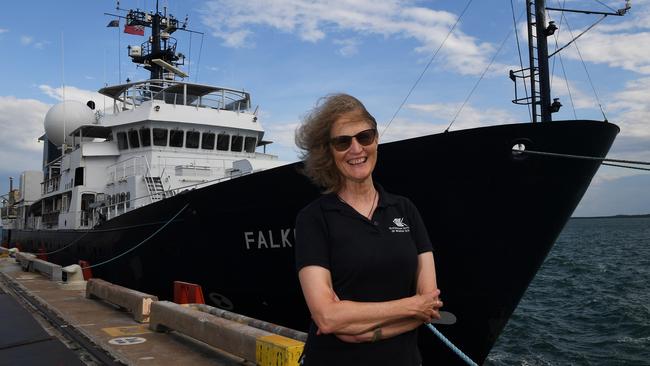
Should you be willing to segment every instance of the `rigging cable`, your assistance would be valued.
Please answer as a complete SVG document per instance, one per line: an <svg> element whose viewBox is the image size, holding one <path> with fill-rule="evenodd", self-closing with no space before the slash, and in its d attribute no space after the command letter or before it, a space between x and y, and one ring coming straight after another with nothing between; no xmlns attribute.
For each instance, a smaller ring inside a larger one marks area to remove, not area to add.
<svg viewBox="0 0 650 366"><path fill-rule="evenodd" d="M187 203L169 220L162 226L146 238L136 245L125 251L105 261L92 265L81 268L84 269L88 269L100 266L106 264L115 260L127 254L136 249L145 243L156 235L165 228L189 206L189 203Z"/></svg>
<svg viewBox="0 0 650 366"><path fill-rule="evenodd" d="M192 32L190 32L189 47L188 66L188 70L190 75L192 74L191 71L192 64L191 64L192 46ZM188 80L190 76L188 76Z"/></svg>
<svg viewBox="0 0 650 366"><path fill-rule="evenodd" d="M199 52L196 70L195 83L196 83L198 79L199 69L202 51L203 42L204 38L204 33L201 33L201 39Z"/></svg>
<svg viewBox="0 0 650 366"><path fill-rule="evenodd" d="M457 111L452 120L448 126L445 130L445 132L449 132L450 127L451 127L469 100L489 69L502 49L512 33L512 29L506 36L488 64L479 78L476 82L464 101L460 107Z"/></svg>
<svg viewBox="0 0 650 366"><path fill-rule="evenodd" d="M577 121L577 115L575 105L567 76L566 70L563 62L562 53L558 54L560 62L561 67L567 90L571 105L574 117ZM559 30L554 33L554 38L556 50L559 48L558 42L559 34ZM561 30L563 21L566 20L564 11L562 10L560 19L560 23L558 27ZM553 90L553 82L555 63L555 59L553 59L553 63L551 77L551 90ZM566 0L564 1L561 7L563 10ZM549 20L551 15L548 15ZM558 7L559 5L559 0L558 1Z"/></svg>
<svg viewBox="0 0 650 366"><path fill-rule="evenodd" d="M518 53L520 65L522 72L522 74L524 69L523 65L522 52L521 53L520 41L518 36L517 25L517 21L515 18L515 13L513 0L510 0L511 10L513 23L513 27L515 34ZM526 83L524 80L523 85L524 86L526 101L529 97L528 92L528 88ZM532 105L529 104L528 107L529 117L532 121Z"/></svg>
<svg viewBox="0 0 650 366"><path fill-rule="evenodd" d="M451 28L439 46L436 50L427 64L417 79L414 83L401 103L379 136L382 137L387 130L392 122L400 111L418 84L421 80L436 57L439 52L442 48L458 24L473 1L474 0L469 0Z"/></svg>
<svg viewBox="0 0 650 366"><path fill-rule="evenodd" d="M567 19L565 18L566 23L569 33L573 39L572 41L549 56L550 57L559 52L570 44L575 42L574 46L580 59L590 85L594 94L602 115L603 115L604 121L608 121L603 107L590 75L578 46L577 39L582 35L591 29L597 24L604 19L608 15L604 15L603 17L589 27L584 31L580 33L577 37L573 37L573 33Z"/></svg>

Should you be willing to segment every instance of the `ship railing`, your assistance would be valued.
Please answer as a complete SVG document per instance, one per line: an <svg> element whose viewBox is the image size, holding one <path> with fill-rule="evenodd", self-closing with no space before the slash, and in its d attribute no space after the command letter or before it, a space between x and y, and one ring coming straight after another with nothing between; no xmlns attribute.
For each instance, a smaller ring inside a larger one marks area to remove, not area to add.
<svg viewBox="0 0 650 366"><path fill-rule="evenodd" d="M46 180L41 183L41 189L42 195L48 194L49 193L58 191L60 186L60 176L56 176L54 177Z"/></svg>
<svg viewBox="0 0 650 366"><path fill-rule="evenodd" d="M111 204L104 204L93 209L91 214L88 217L88 225L93 226L104 221L112 219L136 208L142 207L152 203L151 197L160 193L154 193L127 200L121 201ZM210 180L200 182L166 190L167 197L171 197L175 195L214 184L243 176L251 173L249 172L237 172L230 175Z"/></svg>
<svg viewBox="0 0 650 366"><path fill-rule="evenodd" d="M15 207L14 207L8 206L10 207L4 207L0 208L0 217L2 220L15 219L17 215L17 211Z"/></svg>
<svg viewBox="0 0 650 366"><path fill-rule="evenodd" d="M149 101L161 101L167 104L176 105L193 106L197 108L205 108L235 111L245 111L251 109L250 98L248 92L225 88L185 83L180 81L158 80L150 80L131 84L118 95L109 95L115 99L113 108L115 115L121 111L134 109Z"/></svg>
<svg viewBox="0 0 650 366"><path fill-rule="evenodd" d="M123 180L131 176L142 175L147 173L147 167L146 158L143 156L134 156L127 159L111 165L107 169L107 178L109 183L114 183L112 182Z"/></svg>

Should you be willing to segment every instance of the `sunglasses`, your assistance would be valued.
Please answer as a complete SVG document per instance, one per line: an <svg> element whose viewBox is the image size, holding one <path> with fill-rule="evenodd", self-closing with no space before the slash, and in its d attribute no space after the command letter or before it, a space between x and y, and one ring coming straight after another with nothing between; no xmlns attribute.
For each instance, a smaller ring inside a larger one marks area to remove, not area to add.
<svg viewBox="0 0 650 366"><path fill-rule="evenodd" d="M360 132L353 136L349 136L345 135L337 136L330 139L330 143L335 150L340 151L344 151L350 148L353 138L355 138L360 145L367 146L372 144L375 140L377 133L376 129L372 128Z"/></svg>

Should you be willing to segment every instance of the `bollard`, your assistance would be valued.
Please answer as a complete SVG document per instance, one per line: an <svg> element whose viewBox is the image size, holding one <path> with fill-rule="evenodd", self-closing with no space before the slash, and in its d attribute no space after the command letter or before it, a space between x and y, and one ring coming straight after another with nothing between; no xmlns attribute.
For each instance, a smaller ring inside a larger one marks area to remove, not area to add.
<svg viewBox="0 0 650 366"><path fill-rule="evenodd" d="M87 281L88 280L92 278L93 278L92 271L90 267L90 262L83 260L79 260L78 263L82 270L83 275L83 279Z"/></svg>
<svg viewBox="0 0 650 366"><path fill-rule="evenodd" d="M174 281L174 302L178 304L188 304L192 303L199 304L205 304L201 286L196 284L179 281Z"/></svg>

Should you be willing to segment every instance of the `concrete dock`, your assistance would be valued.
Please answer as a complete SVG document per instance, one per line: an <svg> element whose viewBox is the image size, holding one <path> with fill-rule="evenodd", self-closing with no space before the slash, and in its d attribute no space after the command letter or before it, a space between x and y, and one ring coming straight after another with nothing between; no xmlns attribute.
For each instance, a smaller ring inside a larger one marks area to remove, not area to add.
<svg viewBox="0 0 650 366"><path fill-rule="evenodd" d="M89 296L86 291L87 281L64 282L50 279L39 273L27 272L15 259L4 254L0 258L0 365L175 365L297 365L297 357L302 350L302 342L205 313L196 314L199 310L164 301L154 301L151 316L155 331L148 324L137 321L149 321L139 313L124 311L123 305ZM167 311L180 311L184 316L170 316L162 313L154 313L158 308ZM174 319L181 319L184 324L174 325ZM93 285L106 286L100 280ZM170 323L163 323L168 317Z"/></svg>

